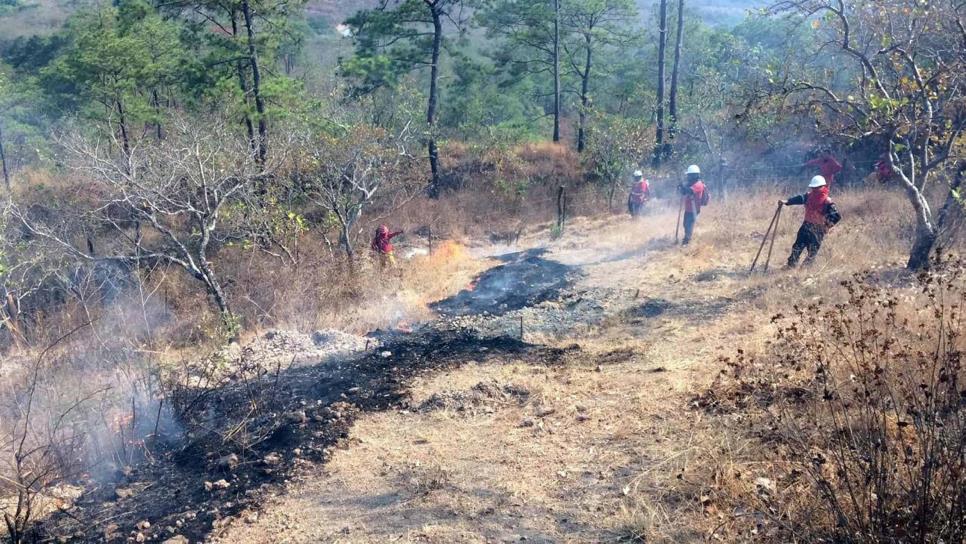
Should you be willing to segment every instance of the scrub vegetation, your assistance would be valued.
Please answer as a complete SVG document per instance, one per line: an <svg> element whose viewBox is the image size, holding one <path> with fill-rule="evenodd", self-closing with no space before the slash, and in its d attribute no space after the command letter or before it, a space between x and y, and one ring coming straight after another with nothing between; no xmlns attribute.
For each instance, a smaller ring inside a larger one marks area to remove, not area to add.
<svg viewBox="0 0 966 544"><path fill-rule="evenodd" d="M677 542L701 540L791 542L959 542L966 532L966 376L961 362L963 184L966 173L966 7L959 1L736 0L708 6L685 0L464 0L79 2L0 0L0 509L9 541L440 542ZM803 210L783 204L805 204L807 267L782 270ZM626 215L630 188L647 178L648 198L634 218Z"/></svg>

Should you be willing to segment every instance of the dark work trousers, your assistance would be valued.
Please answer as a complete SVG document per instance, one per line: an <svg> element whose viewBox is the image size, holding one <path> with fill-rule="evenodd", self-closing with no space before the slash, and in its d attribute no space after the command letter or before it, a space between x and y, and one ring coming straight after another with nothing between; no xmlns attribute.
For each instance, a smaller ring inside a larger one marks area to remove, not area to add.
<svg viewBox="0 0 966 544"><path fill-rule="evenodd" d="M684 236L682 244L687 245L691 241L694 229L695 224L697 219L697 214L693 212L685 212L683 221L684 229Z"/></svg>
<svg viewBox="0 0 966 544"><path fill-rule="evenodd" d="M634 217L639 216L644 206L643 202L639 202L629 198L628 203L628 210L630 215Z"/></svg>
<svg viewBox="0 0 966 544"><path fill-rule="evenodd" d="M808 254L803 263L806 266L811 264L814 260L820 248L826 233L826 228L822 226L809 223L803 223L799 230L788 261L788 267L796 267L803 250L807 250Z"/></svg>

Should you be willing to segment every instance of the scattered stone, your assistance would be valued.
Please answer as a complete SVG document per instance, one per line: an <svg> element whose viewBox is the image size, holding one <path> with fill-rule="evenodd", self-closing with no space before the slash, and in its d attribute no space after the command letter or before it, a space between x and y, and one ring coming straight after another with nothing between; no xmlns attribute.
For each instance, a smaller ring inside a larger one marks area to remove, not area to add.
<svg viewBox="0 0 966 544"><path fill-rule="evenodd" d="M529 427L533 427L535 424L535 420L532 418L527 417L529 418L525 418L520 422L519 426L524 428Z"/></svg>
<svg viewBox="0 0 966 544"><path fill-rule="evenodd" d="M321 346L326 344L330 342L333 338L332 331L327 331L317 330L312 333L311 337L313 342L317 346Z"/></svg>
<svg viewBox="0 0 966 544"><path fill-rule="evenodd" d="M116 499L121 500L129 498L137 492L133 488L127 487L128 488L119 487L114 489Z"/></svg>
<svg viewBox="0 0 966 544"><path fill-rule="evenodd" d="M271 453L267 455L262 459L263 464L270 466L272 466L280 464L282 460L281 456L276 453Z"/></svg>
<svg viewBox="0 0 966 544"><path fill-rule="evenodd" d="M190 541L185 537L181 535L177 535L163 541L162 544L190 544Z"/></svg>
<svg viewBox="0 0 966 544"><path fill-rule="evenodd" d="M380 352L380 357L384 358L388 358L392 356L392 352L390 351L384 351Z"/></svg>
<svg viewBox="0 0 966 544"><path fill-rule="evenodd" d="M525 403L530 394L527 389L511 384L502 384L492 381L479 382L469 390L436 392L419 406L419 411L426 411L446 409L464 412L474 412L478 409L485 413L495 413L494 405L516 404L521 405Z"/></svg>
<svg viewBox="0 0 966 544"><path fill-rule="evenodd" d="M151 527L151 523L150 522L146 520L142 520L136 524L136 528L141 531L147 530Z"/></svg>
<svg viewBox="0 0 966 544"><path fill-rule="evenodd" d="M306 413L302 410L297 410L286 414L285 421L290 424L295 425L300 425L306 423L308 420Z"/></svg>
<svg viewBox="0 0 966 544"><path fill-rule="evenodd" d="M537 411L536 416L540 418L542 418L546 417L555 413L555 409L553 408L541 408L541 409Z"/></svg>
<svg viewBox="0 0 966 544"><path fill-rule="evenodd" d="M776 489L776 485L774 481L768 478L760 477L755 479L755 485L759 493L773 493Z"/></svg>
<svg viewBox="0 0 966 544"><path fill-rule="evenodd" d="M217 462L218 467L223 470L232 471L239 465L240 461L236 454L232 453L219 459Z"/></svg>
<svg viewBox="0 0 966 544"><path fill-rule="evenodd" d="M203 483L206 491L221 490L229 488L231 485L226 479L220 479L214 482L207 481Z"/></svg>

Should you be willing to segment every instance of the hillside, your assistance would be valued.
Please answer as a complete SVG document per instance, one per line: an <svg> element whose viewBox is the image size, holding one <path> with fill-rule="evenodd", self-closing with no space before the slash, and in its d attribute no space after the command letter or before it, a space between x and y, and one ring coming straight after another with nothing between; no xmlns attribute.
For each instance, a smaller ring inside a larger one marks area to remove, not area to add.
<svg viewBox="0 0 966 544"><path fill-rule="evenodd" d="M49 34L60 28L69 15L83 6L93 2L89 0L4 0L0 5L0 35L4 40L24 36ZM304 7L309 20L324 21L333 27L359 9L370 8L378 5L378 0L309 0ZM747 10L765 4L760 0L722 0L715 2L707 2L692 6L710 25L729 25L738 22L745 14ZM643 19L656 4L650 0L638 0Z"/></svg>
<svg viewBox="0 0 966 544"><path fill-rule="evenodd" d="M718 201L705 212L696 243L683 249L673 243L674 210L664 201L656 202L644 218L577 218L556 241L540 226L512 246L478 244L472 254L442 252L450 261L463 262L451 286L465 281L468 270L485 268L462 289L429 306L440 313L382 335L383 345L322 363L310 357L242 390L227 386L203 402L211 423L226 432L238 425L257 435L267 432L247 421L248 402L272 402L272 413L258 419L271 430L246 454L247 462L218 453L220 445L199 441L173 461L156 463L120 477L119 483L70 506L70 516L57 516L47 528L53 535L73 534L82 541L177 537L228 544L337 542L341 543L700 542L711 533L724 542L742 541L760 532L774 534L786 520L735 514L758 503L762 484L793 495L799 484L754 424L755 410L741 403L748 390L733 391L719 382L736 353L766 354L776 331L774 316L822 296L845 297L840 281L874 263L901 259L904 245L880 221L903 203L899 194L855 192L840 197L848 223L833 234L815 269L785 272L778 269L801 217L793 210L781 226L771 273L750 275L747 271L769 217L764 205L749 209L739 200ZM902 296L912 296L916 285L889 264L880 272ZM242 350L256 361L262 354L258 340ZM778 194L755 194L755 202L774 202ZM202 459L188 460L203 448L214 448ZM416 261L411 266L439 267L438 262Z"/></svg>
<svg viewBox="0 0 966 544"><path fill-rule="evenodd" d="M966 542L966 209L966 65L964 0L889 0L872 10L792 1L739 20L754 1L669 2L672 39L654 25L655 1L571 0L280 2L273 0L0 0L0 539L11 544L62 542L193 544L637 544L710 542L894 544Z"/></svg>

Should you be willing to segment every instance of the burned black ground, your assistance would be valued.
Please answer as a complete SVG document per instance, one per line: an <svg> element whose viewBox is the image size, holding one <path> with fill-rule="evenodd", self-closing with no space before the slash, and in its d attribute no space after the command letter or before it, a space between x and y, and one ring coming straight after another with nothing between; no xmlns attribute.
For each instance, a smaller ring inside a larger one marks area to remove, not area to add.
<svg viewBox="0 0 966 544"><path fill-rule="evenodd" d="M505 263L485 271L475 280L473 288L464 290L454 296L431 305L432 309L444 316L450 317L482 314L501 315L556 298L570 283L571 268L558 262L544 258L545 249L535 249L522 252L507 254L498 258Z"/></svg>
<svg viewBox="0 0 966 544"><path fill-rule="evenodd" d="M218 390L209 391L191 403L183 418L189 437L176 447L154 452L154 460L130 469L120 482L93 487L70 508L55 515L41 526L40 538L81 542L124 542L140 533L145 539L160 541L177 534L199 543L215 532L226 522L257 506L293 476L300 464L325 463L332 449L344 445L354 420L361 413L410 408L406 386L413 377L453 368L469 360L498 364L524 356L528 361L552 365L561 361L566 351L538 347L508 337L483 338L467 333L425 330L352 361L297 367Z"/></svg>

